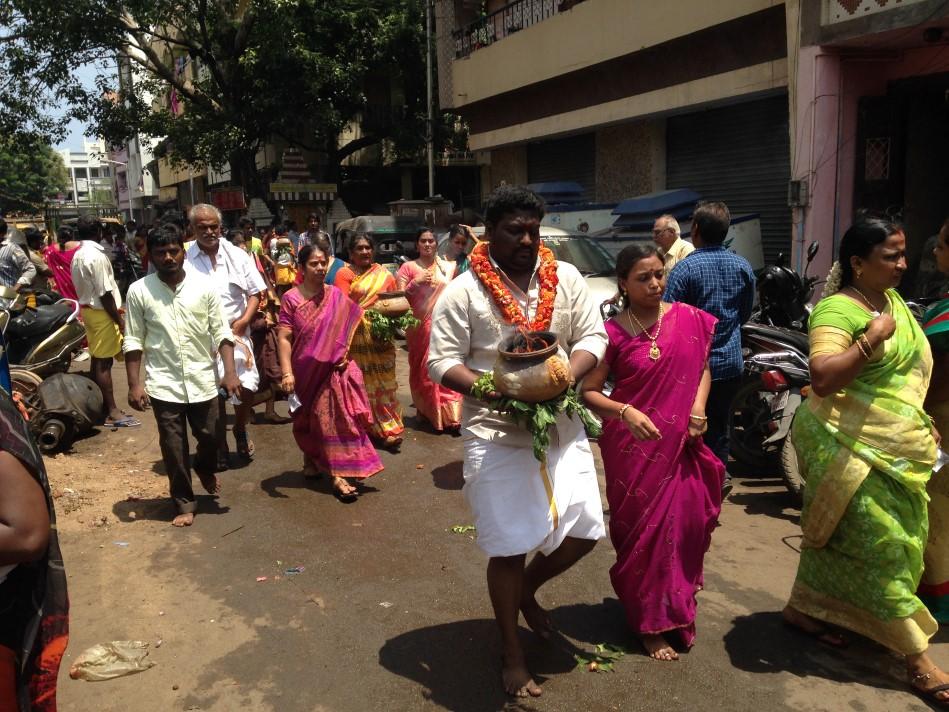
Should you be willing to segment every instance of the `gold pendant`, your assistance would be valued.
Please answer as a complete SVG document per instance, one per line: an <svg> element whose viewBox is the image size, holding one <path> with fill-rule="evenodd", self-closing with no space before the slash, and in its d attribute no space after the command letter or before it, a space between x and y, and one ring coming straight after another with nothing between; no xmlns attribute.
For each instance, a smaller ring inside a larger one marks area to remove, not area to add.
<svg viewBox="0 0 949 712"><path fill-rule="evenodd" d="M655 341L653 342L651 347L649 351L649 356L653 361L657 361L661 354L661 352Z"/></svg>

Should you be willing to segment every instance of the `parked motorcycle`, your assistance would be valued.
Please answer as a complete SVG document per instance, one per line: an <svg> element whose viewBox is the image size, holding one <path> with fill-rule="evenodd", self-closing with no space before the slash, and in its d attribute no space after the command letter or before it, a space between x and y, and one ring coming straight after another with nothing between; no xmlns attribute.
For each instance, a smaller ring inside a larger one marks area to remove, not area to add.
<svg viewBox="0 0 949 712"><path fill-rule="evenodd" d="M809 303L819 279L807 276L807 270L817 253L820 245L813 243L808 248L806 265L803 276L785 267L781 256L776 264L765 269L758 279L759 306L751 321L742 326L742 347L745 358L745 380L733 399L729 422L731 456L738 462L757 471L780 468L784 448L794 413L806 395L809 387L807 321L810 311ZM785 476L789 489L799 493L803 485L799 477L795 479L793 473Z"/></svg>
<svg viewBox="0 0 949 712"><path fill-rule="evenodd" d="M28 369L41 377L68 370L74 354L80 351L86 332L79 320L80 305L74 300L61 298L54 303L41 305L33 308L27 307L25 297L6 287L0 287L0 332L4 332L7 349L7 353L11 369Z"/></svg>
<svg viewBox="0 0 949 712"><path fill-rule="evenodd" d="M11 392L22 404L30 424L30 429L43 453L70 446L75 437L91 429L101 418L103 399L101 389L84 375L66 373L71 363L72 355L80 349L85 335L83 327L78 321L79 305L73 300L61 299L52 304L27 308L23 296L8 288L0 288L0 358L8 359Z"/></svg>

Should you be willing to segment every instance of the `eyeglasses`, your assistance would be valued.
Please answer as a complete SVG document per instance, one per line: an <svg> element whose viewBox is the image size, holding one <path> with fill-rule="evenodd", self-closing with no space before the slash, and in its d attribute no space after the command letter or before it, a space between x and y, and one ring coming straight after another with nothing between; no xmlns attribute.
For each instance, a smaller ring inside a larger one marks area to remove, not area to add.
<svg viewBox="0 0 949 712"><path fill-rule="evenodd" d="M651 232L653 236L658 236L664 233L665 232L670 231L673 229L667 227L665 228L659 229L655 229Z"/></svg>

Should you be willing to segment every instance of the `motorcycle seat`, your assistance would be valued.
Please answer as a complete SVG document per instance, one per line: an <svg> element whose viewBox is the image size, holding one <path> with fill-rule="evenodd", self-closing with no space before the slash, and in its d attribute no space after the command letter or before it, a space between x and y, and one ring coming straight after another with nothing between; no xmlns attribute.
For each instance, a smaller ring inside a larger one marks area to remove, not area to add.
<svg viewBox="0 0 949 712"><path fill-rule="evenodd" d="M796 330L750 322L747 322L741 327L744 332L751 334L756 334L763 337L775 339L788 343L796 348L804 354L809 354L809 340L807 334Z"/></svg>
<svg viewBox="0 0 949 712"><path fill-rule="evenodd" d="M41 306L34 309L27 309L10 321L7 331L10 337L25 338L33 338L50 334L66 322L73 313L73 306L68 303L60 303Z"/></svg>

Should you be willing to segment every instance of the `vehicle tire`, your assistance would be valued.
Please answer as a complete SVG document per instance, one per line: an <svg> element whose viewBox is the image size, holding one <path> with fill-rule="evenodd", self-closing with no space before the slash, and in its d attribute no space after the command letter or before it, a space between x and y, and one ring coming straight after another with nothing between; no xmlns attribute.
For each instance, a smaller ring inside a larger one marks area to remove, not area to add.
<svg viewBox="0 0 949 712"><path fill-rule="evenodd" d="M11 368L10 372L13 394L23 403L28 415L31 419L37 414L40 408L39 387L43 380L41 376L27 369Z"/></svg>
<svg viewBox="0 0 949 712"><path fill-rule="evenodd" d="M772 434L767 425L773 420L771 409L771 400L774 394L761 390L760 383L756 380L752 380L738 388L730 408L728 425L730 454L740 465L757 470L755 474L764 475L772 474L779 466L780 444L765 446L764 441Z"/></svg>
<svg viewBox="0 0 949 712"><path fill-rule="evenodd" d="M800 465L796 450L793 442L792 433L789 431L784 443L781 454L782 477L788 490L792 495L797 505L802 507L806 481Z"/></svg>

